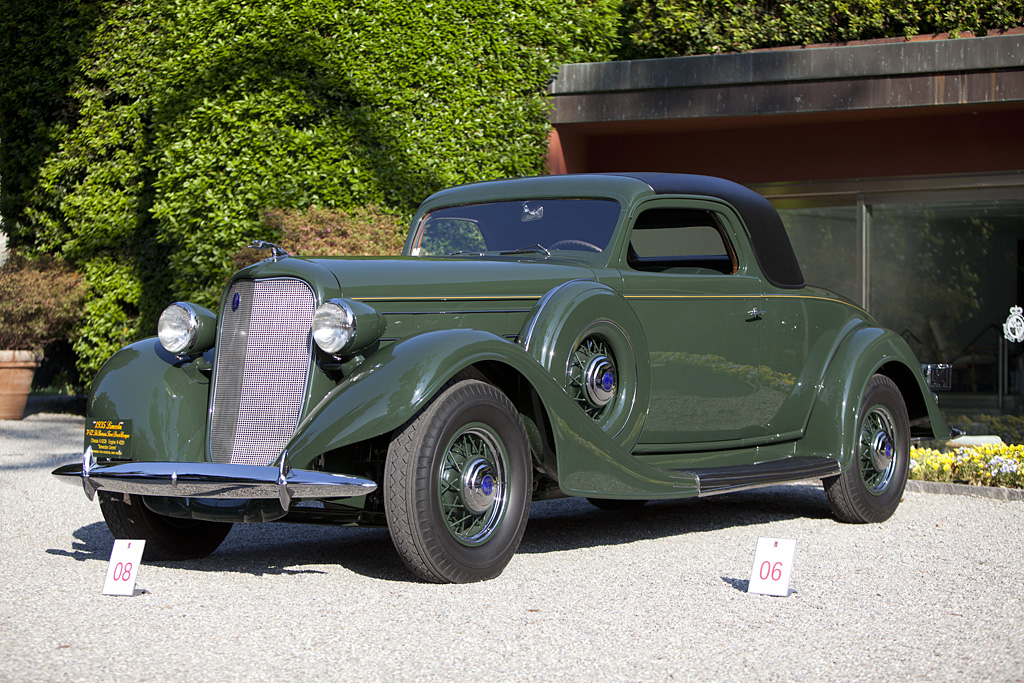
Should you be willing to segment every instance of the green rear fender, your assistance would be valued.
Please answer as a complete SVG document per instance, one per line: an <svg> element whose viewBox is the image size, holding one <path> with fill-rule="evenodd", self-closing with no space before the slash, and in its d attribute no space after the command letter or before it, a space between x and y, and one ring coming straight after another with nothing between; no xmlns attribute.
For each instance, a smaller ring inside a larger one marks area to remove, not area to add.
<svg viewBox="0 0 1024 683"><path fill-rule="evenodd" d="M475 363L499 363L520 374L536 391L550 422L557 455L560 486L564 492L577 495L605 494L620 497L675 497L690 492L693 482L684 477L674 480L661 471L638 463L589 418L545 369L519 345L485 331L456 329L424 333L408 338L368 356L353 373L328 394L300 425L286 448L291 466L303 469L321 453L390 433L415 415L459 371Z"/></svg>
<svg viewBox="0 0 1024 683"><path fill-rule="evenodd" d="M863 327L854 331L843 341L827 368L808 425L805 437L797 442L797 455L834 456L844 469L852 462L857 444L857 426L861 409L860 400L873 374L885 374L896 383L906 403L911 422L926 417L930 419L932 436L938 440L947 440L950 435L948 426L926 384L915 356L903 339L890 331L875 327Z"/></svg>
<svg viewBox="0 0 1024 683"><path fill-rule="evenodd" d="M186 363L165 350L155 337L137 342L119 350L102 366L93 383L87 406L87 414L91 419L131 420L131 457L137 461L188 461L197 462L206 460L205 435L210 381L198 372L190 369Z"/></svg>

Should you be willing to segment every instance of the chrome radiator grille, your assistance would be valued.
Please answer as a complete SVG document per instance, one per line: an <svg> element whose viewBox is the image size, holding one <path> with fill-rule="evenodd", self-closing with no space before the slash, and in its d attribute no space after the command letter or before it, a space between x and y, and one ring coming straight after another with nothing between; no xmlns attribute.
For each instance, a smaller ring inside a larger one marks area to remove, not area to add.
<svg viewBox="0 0 1024 683"><path fill-rule="evenodd" d="M267 466L277 457L295 430L303 403L312 350L310 328L315 307L314 294L306 283L289 277L264 280L239 280L232 285L223 311L214 385L210 446L213 462Z"/></svg>

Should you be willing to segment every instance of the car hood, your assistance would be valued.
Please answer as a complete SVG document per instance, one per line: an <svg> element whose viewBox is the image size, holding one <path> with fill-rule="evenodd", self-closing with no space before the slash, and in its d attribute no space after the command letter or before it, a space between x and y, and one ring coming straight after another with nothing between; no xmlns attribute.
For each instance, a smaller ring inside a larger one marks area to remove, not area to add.
<svg viewBox="0 0 1024 683"><path fill-rule="evenodd" d="M378 258L310 259L317 265L331 272L338 279L344 297L367 301L410 300L461 300L538 298L550 289L568 280L596 277L595 271L586 264L567 260L543 259L487 259L396 257Z"/></svg>

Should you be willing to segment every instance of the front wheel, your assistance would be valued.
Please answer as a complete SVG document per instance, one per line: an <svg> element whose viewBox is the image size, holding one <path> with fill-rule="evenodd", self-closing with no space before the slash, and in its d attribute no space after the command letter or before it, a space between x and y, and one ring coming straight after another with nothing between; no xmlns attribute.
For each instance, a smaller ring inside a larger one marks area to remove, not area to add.
<svg viewBox="0 0 1024 683"><path fill-rule="evenodd" d="M404 563L420 579L440 583L463 583L489 579L499 575L515 553L524 532L529 513L532 472L529 443L519 414L506 396L494 386L472 379L447 384L428 407L394 433L385 466L385 510L392 539Z"/></svg>
<svg viewBox="0 0 1024 683"><path fill-rule="evenodd" d="M882 522L894 513L902 497L908 476L909 464L910 429L906 406L902 396L894 382L883 375L874 375L870 381L861 402L861 414L858 424L858 438L853 462L843 473L823 481L833 515L841 521L855 523Z"/></svg>
<svg viewBox="0 0 1024 683"><path fill-rule="evenodd" d="M203 558L212 553L224 540L232 527L231 523L173 518L157 514L146 507L140 496L99 491L99 502L102 514L112 535L118 539L141 539L146 541L143 560L183 560Z"/></svg>

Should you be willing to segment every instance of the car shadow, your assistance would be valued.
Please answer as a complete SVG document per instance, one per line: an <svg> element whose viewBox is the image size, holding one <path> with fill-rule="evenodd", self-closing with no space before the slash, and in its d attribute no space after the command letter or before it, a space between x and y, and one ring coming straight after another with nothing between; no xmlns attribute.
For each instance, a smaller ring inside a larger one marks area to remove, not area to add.
<svg viewBox="0 0 1024 683"><path fill-rule="evenodd" d="M830 518L828 503L819 484L778 486L711 497L653 501L638 509L615 511L599 510L582 498L563 499L536 504L519 551L526 553L541 553L579 548L620 544L797 518Z"/></svg>
<svg viewBox="0 0 1024 683"><path fill-rule="evenodd" d="M579 497L536 502L531 509L531 517L518 552L535 554L628 543L797 518L829 518L829 509L820 485L786 485L707 498L651 502L636 511L601 511ZM236 524L222 546L206 559L173 562L145 562L151 565L209 572L233 572L255 576L328 573L324 566L336 565L369 578L398 582L416 582L395 551L387 529L342 527L284 523L280 524ZM45 552L81 561L108 561L114 541L104 523L98 522L77 529L71 549L50 549Z"/></svg>
<svg viewBox="0 0 1024 683"><path fill-rule="evenodd" d="M70 550L62 548L52 548L45 550L47 554L69 558L81 562L92 560L98 560L104 562L108 561L113 545L113 538L104 522L97 522L81 527L73 532L73 539Z"/></svg>

